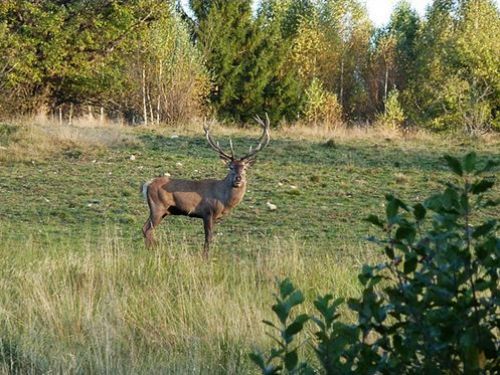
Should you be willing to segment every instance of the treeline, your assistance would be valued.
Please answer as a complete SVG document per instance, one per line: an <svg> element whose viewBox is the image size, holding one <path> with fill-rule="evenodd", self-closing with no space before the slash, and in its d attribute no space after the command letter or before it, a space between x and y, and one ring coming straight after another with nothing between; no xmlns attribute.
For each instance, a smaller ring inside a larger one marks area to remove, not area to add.
<svg viewBox="0 0 500 375"><path fill-rule="evenodd" d="M500 130L500 13L493 0L434 0L422 20L405 0L396 6L387 27L377 29L372 25L360 0L261 0L256 8L251 0L190 0L189 5L159 0L46 0L30 1L4 0L0 4L0 115L7 116L53 111L60 106L70 106L77 116L89 106L103 106L107 112L131 122L168 123L186 121L195 116L208 114L235 121L246 121L256 114L267 112L273 120L300 121L328 126L356 122L381 122L395 126L419 126L438 130L457 129L473 132L491 129Z"/></svg>

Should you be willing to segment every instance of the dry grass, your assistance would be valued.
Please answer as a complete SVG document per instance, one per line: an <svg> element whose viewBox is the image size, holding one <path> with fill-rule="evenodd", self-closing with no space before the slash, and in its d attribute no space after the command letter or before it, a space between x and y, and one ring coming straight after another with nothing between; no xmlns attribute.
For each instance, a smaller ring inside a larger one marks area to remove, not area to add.
<svg viewBox="0 0 500 375"><path fill-rule="evenodd" d="M146 373L150 372L189 373L196 370L205 373L245 373L251 367L246 356L254 345L266 346L268 342L261 321L270 315L271 298L275 277L290 275L310 297L331 290L342 296L358 295L359 287L351 264L327 253L310 258L308 245L294 240L271 239L260 243L242 243L243 248L256 252L253 258L223 255L205 262L198 252L192 253L185 243L172 244L163 239L167 246L148 253L140 246L121 239L119 234L109 229L95 239L89 238L78 244L51 242L49 247L39 245L43 236L34 235L22 244L9 241L8 234L0 247L0 270L5 276L0 283L0 305L3 318L0 328L1 350L13 343L19 352L14 360L25 360L25 366L20 371L30 373L51 371L96 373ZM360 255L367 249L358 249L356 254ZM365 261L366 254L355 262Z"/></svg>
<svg viewBox="0 0 500 375"><path fill-rule="evenodd" d="M203 125L207 119L194 119L188 123L161 127L151 125L134 128L106 119L102 121L97 118L81 117L73 119L71 126L68 122L61 124L54 119L50 119L45 116L39 116L32 119L21 119L10 121L8 125L0 125L14 127L15 131L6 140L0 141L0 162L28 162L51 157L58 153L70 150L80 150L86 153L105 147L136 145L140 143L136 136L138 130L141 133L150 131L170 137L177 135L198 135L203 134ZM441 136L422 130L402 131L388 126L338 126L333 128L322 126L313 126L301 123L291 124L281 124L271 132L273 137L299 140L312 140L330 143L361 140L390 142L397 141L406 141L437 145L446 141L452 136L455 140L462 139L464 144L471 142L489 147L500 147L500 135L496 133L489 133L482 135L475 139L468 138L461 134L446 134ZM221 136L245 135L253 137L260 133L260 129L256 124L250 123L243 129L236 126L225 126L212 121L214 134Z"/></svg>
<svg viewBox="0 0 500 375"><path fill-rule="evenodd" d="M383 214L383 193L392 190L411 200L429 193L437 186L433 181L448 176L437 159L443 153L463 153L470 148L482 151L481 158L498 157L497 138L444 142L445 137L420 134L421 139L364 128L326 130L297 125L272 129L272 143L251 174L252 184L243 202L220 227L210 262L204 262L199 254L202 235L201 223L176 218L157 231L162 247L153 252L144 251L140 230L147 209L137 192L140 180L168 169L182 176L219 175L215 156L203 139L201 123L195 121L184 127L128 127L81 122L72 125L44 122L33 125L22 121L0 128L1 161L13 164L0 169L0 189L4 203L0 210L0 373L253 373L247 354L254 345L263 348L269 343L261 320L272 316L271 308L275 277L290 277L310 301L319 294L331 292L343 297L359 294L358 271L363 263L376 264L379 256L361 238L371 233L362 219L372 213ZM229 135L248 147L260 130L253 124L246 129L214 126L214 136L226 145ZM30 161L55 157L62 153L64 157L32 167ZM279 207L271 213L265 205L268 200ZM78 158L66 153L83 151ZM93 152L103 152L95 159Z"/></svg>
<svg viewBox="0 0 500 375"><path fill-rule="evenodd" d="M368 125L348 126L339 126L331 128L322 126L313 126L301 123L290 125L290 124L280 127L280 134L295 138L327 140L328 139L345 140L368 139L380 139L399 140L403 138L425 140L432 139L432 135L424 131L416 131L409 133L405 133L399 130L387 127L376 127Z"/></svg>
<svg viewBox="0 0 500 375"><path fill-rule="evenodd" d="M15 121L5 125L0 124L0 127L8 127L9 130L0 144L0 162L10 163L15 162L29 162L35 160L40 160L52 157L62 152L94 153L103 148L132 145L140 143L128 127L116 126L90 124L84 121L76 121L73 125L53 123L45 121L38 123L33 123L22 121Z"/></svg>

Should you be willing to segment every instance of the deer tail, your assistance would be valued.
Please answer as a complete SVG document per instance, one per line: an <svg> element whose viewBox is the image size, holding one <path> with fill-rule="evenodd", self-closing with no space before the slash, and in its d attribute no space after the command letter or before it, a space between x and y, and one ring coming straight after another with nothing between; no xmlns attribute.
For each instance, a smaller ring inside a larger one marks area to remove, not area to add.
<svg viewBox="0 0 500 375"><path fill-rule="evenodd" d="M151 184L152 180L151 180L142 184L140 188L140 192L141 192L145 200L147 200L148 189L150 184Z"/></svg>

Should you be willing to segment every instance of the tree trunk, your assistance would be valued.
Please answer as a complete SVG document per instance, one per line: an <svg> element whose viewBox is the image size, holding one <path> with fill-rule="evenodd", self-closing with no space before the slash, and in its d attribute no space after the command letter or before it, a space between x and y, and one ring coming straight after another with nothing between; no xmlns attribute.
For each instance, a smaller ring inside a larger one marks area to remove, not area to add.
<svg viewBox="0 0 500 375"><path fill-rule="evenodd" d="M146 77L145 68L143 64L142 75L142 83L143 103L143 111L144 121L144 125L148 125L148 120L147 105L146 100L147 102L146 95Z"/></svg>
<svg viewBox="0 0 500 375"><path fill-rule="evenodd" d="M341 106L343 106L343 90L344 72L344 58L342 55L341 64L341 69L340 84L340 88L339 101Z"/></svg>
<svg viewBox="0 0 500 375"><path fill-rule="evenodd" d="M69 121L68 119L69 125L72 125L73 109L74 111L73 104L74 103L70 103L69 116Z"/></svg>
<svg viewBox="0 0 500 375"><path fill-rule="evenodd" d="M159 66L158 85L157 104L157 122L158 126L160 122L161 100L161 87L162 81L161 83L162 77L162 63L160 60Z"/></svg>
<svg viewBox="0 0 500 375"><path fill-rule="evenodd" d="M387 97L388 85L389 69L387 65L386 64L385 74L384 91L384 104L386 103Z"/></svg>

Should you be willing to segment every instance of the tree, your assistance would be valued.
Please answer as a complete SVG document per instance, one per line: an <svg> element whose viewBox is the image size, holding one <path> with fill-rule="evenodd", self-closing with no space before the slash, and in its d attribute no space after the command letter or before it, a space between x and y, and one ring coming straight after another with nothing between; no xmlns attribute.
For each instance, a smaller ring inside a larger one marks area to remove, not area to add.
<svg viewBox="0 0 500 375"><path fill-rule="evenodd" d="M373 78L375 81L373 87L376 102L386 101L388 92L392 87L396 87L396 71L399 61L396 60L397 51L396 53L397 38L392 33L382 32L375 37L375 48L372 54L372 70Z"/></svg>
<svg viewBox="0 0 500 375"><path fill-rule="evenodd" d="M253 115L253 111L263 105L263 100L260 94L267 83L265 67L266 63L266 57L263 53L263 36L258 34L258 30L254 25L250 0L239 1L214 0L205 2L195 1L190 1L197 20L196 37L206 62L212 81L212 86L210 96L210 102L221 116L236 119L246 119Z"/></svg>
<svg viewBox="0 0 500 375"><path fill-rule="evenodd" d="M416 44L416 40L420 27L420 20L418 15L407 0L401 0L396 6L391 16L387 30L390 35L394 37L396 45L395 48L396 60L394 76L395 85L398 90L404 90L407 86L408 81L413 74L415 61L417 56Z"/></svg>
<svg viewBox="0 0 500 375"><path fill-rule="evenodd" d="M352 119L366 116L368 96L366 88L366 80L368 75L369 45L372 32L372 25L368 17L366 9L360 2L347 0L336 1L330 0L319 1L319 14L320 26L328 45L328 49L331 56L328 64L325 64L325 70L320 77L328 89L337 94L339 103L343 106L345 115Z"/></svg>
<svg viewBox="0 0 500 375"><path fill-rule="evenodd" d="M460 104L463 120L468 131L473 132L490 126L500 130L500 113L498 113L500 106L500 57L500 42L497 37L500 33L500 14L492 0L470 0L465 2L460 10L460 16L457 29L458 33L456 44L457 57L460 77L467 82L466 96Z"/></svg>
<svg viewBox="0 0 500 375"><path fill-rule="evenodd" d="M257 14L257 20L260 31L265 36L265 54L270 55L267 70L270 74L270 78L264 89L264 101L263 110L268 112L274 123L283 118L293 121L297 119L303 104L303 86L298 76L296 67L289 63L292 52L293 41L297 34L297 20L301 15L301 11L307 13L309 0L295 1L266 0L261 2Z"/></svg>
<svg viewBox="0 0 500 375"><path fill-rule="evenodd" d="M371 100L374 110L379 111L384 110L384 104L387 100L388 94L390 90L396 89L401 92L407 88L409 82L414 74L416 56L417 56L415 43L420 26L420 21L418 15L411 7L408 1L402 0L396 6L392 14L388 25L374 32L372 48L370 50L370 76L368 84Z"/></svg>
<svg viewBox="0 0 500 375"><path fill-rule="evenodd" d="M0 30L6 37L0 62L4 75L2 101L12 110L23 113L36 111L39 107L55 105L66 102L79 103L96 101L103 105L113 103L112 92L121 91L127 80L122 73L124 64L123 54L128 51L139 31L151 22L156 12L160 12L168 4L155 0L137 0L121 4L113 2L90 2L82 0L66 1L52 1L29 2L7 1L0 5Z"/></svg>
<svg viewBox="0 0 500 375"><path fill-rule="evenodd" d="M466 131L470 133L484 130L496 126L496 109L498 105L498 75L500 63L498 56L500 49L496 34L500 29L500 20L499 11L491 1L485 0L454 1L450 0L436 0L431 7L417 42L417 48L420 52L416 62L415 73L407 91L403 95L406 109L412 119L436 130L457 129Z"/></svg>
<svg viewBox="0 0 500 375"><path fill-rule="evenodd" d="M314 7L308 12L306 17L301 17L298 23L296 36L293 41L291 59L304 88L310 88L314 79L318 79L325 92L336 96L335 102L340 103L346 116L352 119L365 116L368 97L366 89L366 80L368 72L368 50L371 31L371 24L368 19L366 10L358 1L339 1L325 0L314 3Z"/></svg>
<svg viewBox="0 0 500 375"><path fill-rule="evenodd" d="M129 89L115 99L121 103L127 103L126 107L146 123L178 123L182 121L186 121L202 112L204 100L208 94L209 82L200 51L191 43L188 28L176 11L166 9L145 29L139 35L136 46L127 57L124 73L129 79Z"/></svg>

